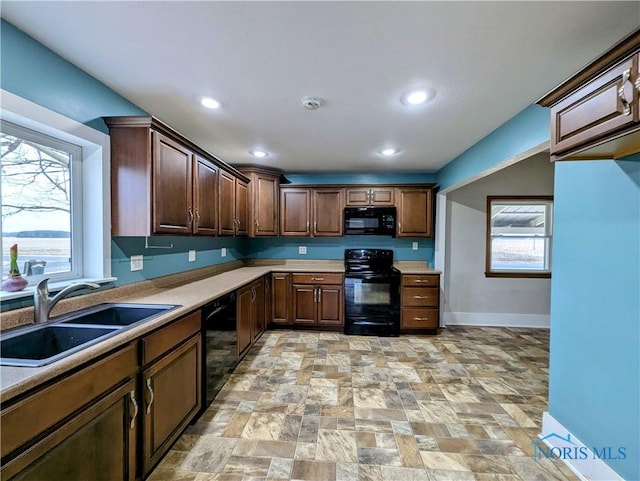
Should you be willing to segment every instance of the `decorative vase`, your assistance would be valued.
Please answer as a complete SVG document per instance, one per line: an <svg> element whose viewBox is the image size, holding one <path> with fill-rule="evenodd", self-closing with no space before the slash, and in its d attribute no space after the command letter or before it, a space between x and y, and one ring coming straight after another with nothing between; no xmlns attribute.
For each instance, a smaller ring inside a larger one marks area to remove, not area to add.
<svg viewBox="0 0 640 481"><path fill-rule="evenodd" d="M18 245L14 244L10 249L10 268L8 277L0 284L0 288L5 291L12 292L21 291L28 285L28 281L21 276L17 263L18 253Z"/></svg>
<svg viewBox="0 0 640 481"><path fill-rule="evenodd" d="M6 278L0 285L1 289L8 292L14 292L23 290L27 286L29 282L19 274L17 275L11 275Z"/></svg>

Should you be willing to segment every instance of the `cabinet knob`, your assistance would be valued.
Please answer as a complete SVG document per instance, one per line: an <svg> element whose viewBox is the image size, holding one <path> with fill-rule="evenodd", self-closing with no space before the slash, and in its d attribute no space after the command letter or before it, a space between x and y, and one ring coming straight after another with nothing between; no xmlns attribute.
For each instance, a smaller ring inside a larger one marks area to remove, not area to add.
<svg viewBox="0 0 640 481"><path fill-rule="evenodd" d="M618 90L618 96L621 102L623 109L623 115L631 115L631 109L630 105L633 101L633 83L632 86L632 91L631 100L627 100L625 90L626 84L629 80L631 72L630 68L623 72L622 81Z"/></svg>

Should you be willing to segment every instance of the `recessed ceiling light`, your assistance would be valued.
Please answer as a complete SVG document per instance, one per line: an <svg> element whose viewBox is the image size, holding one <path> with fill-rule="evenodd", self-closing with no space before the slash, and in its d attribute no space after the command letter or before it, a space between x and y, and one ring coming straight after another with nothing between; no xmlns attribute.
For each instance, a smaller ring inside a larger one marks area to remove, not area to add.
<svg viewBox="0 0 640 481"><path fill-rule="evenodd" d="M203 97L201 100L201 104L205 107L212 109L217 109L221 107L223 103L215 99L208 97Z"/></svg>
<svg viewBox="0 0 640 481"><path fill-rule="evenodd" d="M432 91L425 89L419 89L410 91L403 95L401 99L402 103L413 106L422 104L429 100L433 95Z"/></svg>
<svg viewBox="0 0 640 481"><path fill-rule="evenodd" d="M250 151L250 153L253 157L258 158L264 158L268 156L269 155L266 151L260 150L254 150Z"/></svg>
<svg viewBox="0 0 640 481"><path fill-rule="evenodd" d="M393 148L386 148L380 151L380 153L384 156L392 156L398 153L399 152L397 149Z"/></svg>

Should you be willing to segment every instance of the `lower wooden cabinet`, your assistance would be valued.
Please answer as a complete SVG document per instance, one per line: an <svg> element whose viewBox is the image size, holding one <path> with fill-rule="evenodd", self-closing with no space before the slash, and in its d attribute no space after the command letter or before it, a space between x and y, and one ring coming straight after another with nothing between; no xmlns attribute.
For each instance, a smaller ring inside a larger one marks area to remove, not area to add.
<svg viewBox="0 0 640 481"><path fill-rule="evenodd" d="M401 330L408 332L417 332L422 331L437 332L439 325L439 274L429 274L427 275L402 275L402 281L401 304Z"/></svg>
<svg viewBox="0 0 640 481"><path fill-rule="evenodd" d="M292 324L297 325L342 327L344 323L344 298L343 275L334 273L314 273L312 274L292 274Z"/></svg>
<svg viewBox="0 0 640 481"><path fill-rule="evenodd" d="M143 433L143 475L148 474L167 451L201 407L201 337L199 332L181 346L154 363L142 372L142 396L144 400L142 417Z"/></svg>
<svg viewBox="0 0 640 481"><path fill-rule="evenodd" d="M274 273L271 275L272 285L272 309L271 322L275 325L287 325L291 323L291 273Z"/></svg>
<svg viewBox="0 0 640 481"><path fill-rule="evenodd" d="M1 479L69 481L131 480L145 478L201 408L201 358L200 310L172 322L135 341L56 380L49 385L19 399L4 401L1 413L2 435L0 439L2 460Z"/></svg>
<svg viewBox="0 0 640 481"><path fill-rule="evenodd" d="M241 288L237 292L237 328L238 350L238 358L242 357L246 352L260 336L263 332L265 328L265 281L261 278Z"/></svg>

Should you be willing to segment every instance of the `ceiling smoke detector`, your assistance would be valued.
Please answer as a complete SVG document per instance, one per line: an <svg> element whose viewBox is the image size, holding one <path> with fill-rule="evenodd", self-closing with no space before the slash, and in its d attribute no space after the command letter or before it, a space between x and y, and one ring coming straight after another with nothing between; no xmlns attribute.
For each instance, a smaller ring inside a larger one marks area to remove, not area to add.
<svg viewBox="0 0 640 481"><path fill-rule="evenodd" d="M321 105L322 103L322 99L316 97L306 96L302 98L302 104L304 108L310 110L314 110L318 109Z"/></svg>

